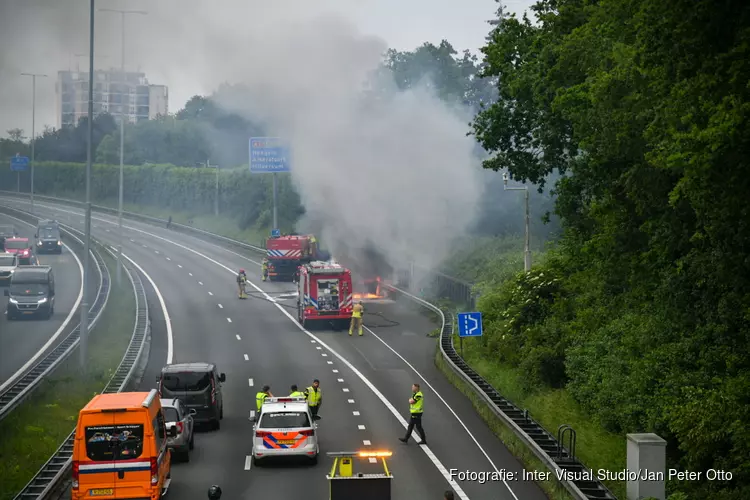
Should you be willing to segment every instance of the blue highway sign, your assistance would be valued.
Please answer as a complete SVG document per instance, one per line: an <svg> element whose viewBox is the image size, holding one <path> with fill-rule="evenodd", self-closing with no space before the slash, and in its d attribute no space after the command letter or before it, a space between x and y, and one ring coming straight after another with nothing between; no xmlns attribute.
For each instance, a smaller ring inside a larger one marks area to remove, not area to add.
<svg viewBox="0 0 750 500"><path fill-rule="evenodd" d="M270 137L257 137L249 139L250 173L266 173L289 172L290 168L289 148L283 142L280 138Z"/></svg>
<svg viewBox="0 0 750 500"><path fill-rule="evenodd" d="M272 229L271 232L271 237L274 238L279 238L280 236L280 230L278 229Z"/></svg>
<svg viewBox="0 0 750 500"><path fill-rule="evenodd" d="M19 172L28 170L29 162L29 158L22 156L16 156L11 158L10 167L12 171Z"/></svg>
<svg viewBox="0 0 750 500"><path fill-rule="evenodd" d="M482 326L482 316L481 312L469 312L467 313L461 313L457 314L457 318L459 330L459 337L478 337L483 335Z"/></svg>

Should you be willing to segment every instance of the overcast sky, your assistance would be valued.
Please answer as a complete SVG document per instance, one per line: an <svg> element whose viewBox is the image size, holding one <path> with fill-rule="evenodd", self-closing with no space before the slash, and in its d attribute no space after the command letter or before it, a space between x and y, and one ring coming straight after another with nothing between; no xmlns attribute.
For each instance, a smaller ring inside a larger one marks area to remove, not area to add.
<svg viewBox="0 0 750 500"><path fill-rule="evenodd" d="M215 58L225 30L242 30L245 18L248 31L264 17L269 0L151 0L97 0L97 8L143 9L149 12L146 16L127 16L126 69L144 71L150 82L169 86L169 111L176 112L192 95L209 93L222 81L232 82L233 71L224 72L214 59L205 65L205 58ZM31 78L20 76L23 71L50 75L37 81L37 134L47 125L55 126L55 81L58 70L81 68L88 70L88 0L0 0L0 136L6 136L8 128L23 128L27 137L31 131ZM275 0L276 6L288 4L290 20L295 18L300 10L313 8L320 12L331 12L349 19L363 35L373 35L383 39L388 46L401 50L410 50L426 41L437 43L445 37L458 50L468 49L475 51L482 46L489 29L487 20L492 19L498 6L494 0L321 0L300 2L293 0ZM120 34L119 15L97 12L95 44L95 68L103 69L120 65ZM534 0L505 0L506 11L520 13L533 4ZM243 51L259 50L252 47L222 47L222 50ZM202 53L201 47L213 45L211 49ZM284 22L275 15L270 22Z"/></svg>

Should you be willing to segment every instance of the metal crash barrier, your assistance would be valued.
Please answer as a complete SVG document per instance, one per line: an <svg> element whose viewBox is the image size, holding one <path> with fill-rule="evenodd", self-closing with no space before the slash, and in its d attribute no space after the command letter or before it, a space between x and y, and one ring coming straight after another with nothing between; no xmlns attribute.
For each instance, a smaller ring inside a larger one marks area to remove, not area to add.
<svg viewBox="0 0 750 500"><path fill-rule="evenodd" d="M391 483L393 478L386 463L386 458L392 456L392 452L388 451L371 452L366 450L357 452L328 452L326 456L335 457L330 473L327 477L330 487L330 500L350 500L354 499L363 500L391 500ZM353 462L354 458L373 458L381 460L384 472L373 474L353 473Z"/></svg>

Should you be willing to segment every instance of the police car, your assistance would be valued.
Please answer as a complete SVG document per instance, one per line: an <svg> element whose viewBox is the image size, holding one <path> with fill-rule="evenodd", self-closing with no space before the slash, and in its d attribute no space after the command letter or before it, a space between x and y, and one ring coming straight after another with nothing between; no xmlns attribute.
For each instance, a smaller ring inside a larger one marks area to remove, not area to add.
<svg viewBox="0 0 750 500"><path fill-rule="evenodd" d="M306 400L302 397L287 397L283 398L275 397L266 398L254 427L253 448L252 452L253 464L258 465L267 458L280 457L307 457L313 464L317 463L319 452L317 425L313 420Z"/></svg>

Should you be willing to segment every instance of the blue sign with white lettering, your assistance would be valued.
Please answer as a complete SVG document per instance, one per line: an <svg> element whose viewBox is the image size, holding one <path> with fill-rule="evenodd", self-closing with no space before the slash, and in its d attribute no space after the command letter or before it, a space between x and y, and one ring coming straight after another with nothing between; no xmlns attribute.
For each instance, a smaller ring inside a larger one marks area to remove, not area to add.
<svg viewBox="0 0 750 500"><path fill-rule="evenodd" d="M29 162L29 158L22 156L16 156L11 158L10 167L12 171L19 172L28 170Z"/></svg>
<svg viewBox="0 0 750 500"><path fill-rule="evenodd" d="M271 237L274 238L279 238L280 236L280 230L278 229L272 229L271 232Z"/></svg>
<svg viewBox="0 0 750 500"><path fill-rule="evenodd" d="M251 173L267 173L290 172L290 153L289 149L280 138L270 137L256 137L249 140L249 150L250 160L249 164Z"/></svg>
<svg viewBox="0 0 750 500"><path fill-rule="evenodd" d="M459 337L478 337L483 335L482 326L482 316L481 312L470 312L468 313L461 313L457 314L457 318L459 330Z"/></svg>

